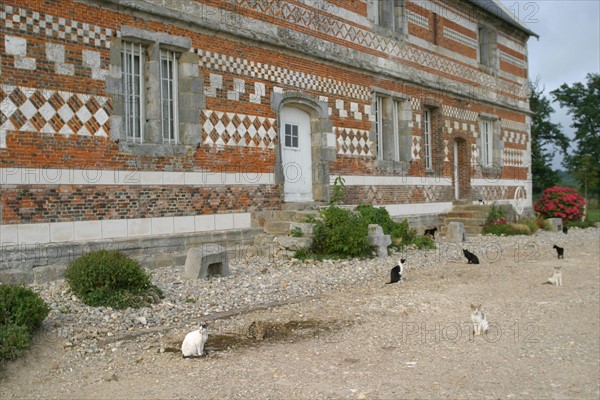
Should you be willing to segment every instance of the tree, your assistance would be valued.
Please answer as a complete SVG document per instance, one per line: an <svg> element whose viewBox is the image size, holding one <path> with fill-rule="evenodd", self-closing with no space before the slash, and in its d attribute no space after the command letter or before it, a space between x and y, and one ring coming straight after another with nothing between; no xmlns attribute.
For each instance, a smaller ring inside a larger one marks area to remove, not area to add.
<svg viewBox="0 0 600 400"><path fill-rule="evenodd" d="M554 111L550 104L550 102L543 94L543 88L539 88L538 81L534 82L530 82L531 95L529 100L532 113L531 135L532 139L532 177L533 193L537 194L541 194L543 190L556 185L560 178L557 171L553 170L551 166L553 155L548 148L549 144L560 148L565 154L569 144L568 139L562 132L560 124L555 124L550 121L550 116Z"/></svg>
<svg viewBox="0 0 600 400"><path fill-rule="evenodd" d="M563 107L568 109L568 114L572 116L573 120L572 126L575 130L575 149L564 159L563 164L578 181L587 198L588 193L592 195L600 196L600 74L587 74L587 84L578 82L571 86L564 84L557 89L551 92L557 102Z"/></svg>

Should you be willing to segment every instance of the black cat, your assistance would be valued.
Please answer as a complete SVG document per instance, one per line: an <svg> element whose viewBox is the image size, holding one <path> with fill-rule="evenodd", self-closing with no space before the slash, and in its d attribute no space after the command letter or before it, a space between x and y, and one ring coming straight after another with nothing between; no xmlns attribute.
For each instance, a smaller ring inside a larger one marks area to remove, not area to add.
<svg viewBox="0 0 600 400"><path fill-rule="evenodd" d="M484 205L487 203L482 199L477 200L479 201L479 205Z"/></svg>
<svg viewBox="0 0 600 400"><path fill-rule="evenodd" d="M563 226L562 230L564 234L567 234L568 232L568 228L567 226Z"/></svg>
<svg viewBox="0 0 600 400"><path fill-rule="evenodd" d="M437 227L435 227L431 229L425 229L424 234L425 235L431 235L435 240L435 232L438 230Z"/></svg>
<svg viewBox="0 0 600 400"><path fill-rule="evenodd" d="M466 249L463 249L463 253L466 258L467 258L468 262L468 264L479 264L479 260L477 256Z"/></svg>
<svg viewBox="0 0 600 400"><path fill-rule="evenodd" d="M386 282L386 284L396 283L402 281L403 265L404 264L406 260L405 259L401 259L399 265L397 265L391 269L390 274L390 282Z"/></svg>
<svg viewBox="0 0 600 400"><path fill-rule="evenodd" d="M564 259L564 248L554 245L553 248L556 249L557 253L558 259Z"/></svg>

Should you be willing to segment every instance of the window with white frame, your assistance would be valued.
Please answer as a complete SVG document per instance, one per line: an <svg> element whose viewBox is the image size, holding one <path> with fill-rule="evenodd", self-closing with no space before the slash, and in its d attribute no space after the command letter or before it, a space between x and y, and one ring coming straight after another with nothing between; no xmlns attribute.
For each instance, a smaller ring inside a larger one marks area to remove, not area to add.
<svg viewBox="0 0 600 400"><path fill-rule="evenodd" d="M481 142L480 155L480 159L481 165L485 167L489 167L493 166L493 120L483 119L480 123Z"/></svg>
<svg viewBox="0 0 600 400"><path fill-rule="evenodd" d="M177 144L178 140L178 120L177 116L178 110L177 104L178 90L177 83L178 79L177 74L177 59L175 51L161 50L160 59L160 92L161 106L161 123L163 143Z"/></svg>
<svg viewBox="0 0 600 400"><path fill-rule="evenodd" d="M432 134L431 113L431 109L423 109L423 136L424 146L424 156L425 166L426 170L432 170Z"/></svg>
<svg viewBox="0 0 600 400"><path fill-rule="evenodd" d="M123 42L122 47L121 59L122 65L122 78L124 94L123 109L124 107L124 127L126 134L127 141L138 143L142 143L144 126L143 122L144 108L144 62L145 58L143 45L135 43Z"/></svg>
<svg viewBox="0 0 600 400"><path fill-rule="evenodd" d="M376 142L377 158L381 160L383 159L384 152L383 151L383 98L379 96L376 96L375 109L375 120Z"/></svg>
<svg viewBox="0 0 600 400"><path fill-rule="evenodd" d="M409 129L409 124L407 115L411 112L407 108L410 103L403 99L394 98L393 96L379 94L375 96L374 105L374 110L375 122L374 120L375 135L376 155L378 160L397 161L404 161L403 156L406 151L403 152L403 146L401 142L401 137L406 136Z"/></svg>

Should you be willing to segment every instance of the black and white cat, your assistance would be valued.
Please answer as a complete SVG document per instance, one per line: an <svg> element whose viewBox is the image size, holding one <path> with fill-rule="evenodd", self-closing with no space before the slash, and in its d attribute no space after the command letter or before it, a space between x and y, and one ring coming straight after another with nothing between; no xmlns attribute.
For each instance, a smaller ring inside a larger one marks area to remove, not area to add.
<svg viewBox="0 0 600 400"><path fill-rule="evenodd" d="M471 318L473 325L473 331L474 335L487 334L489 329L489 324L484 313L483 313L481 305L477 306L471 303Z"/></svg>
<svg viewBox="0 0 600 400"><path fill-rule="evenodd" d="M431 229L425 229L424 233L425 237L427 235L431 235L434 240L435 238L435 232L438 230L437 227L435 227Z"/></svg>
<svg viewBox="0 0 600 400"><path fill-rule="evenodd" d="M402 282L402 274L404 269L404 265L406 261L405 259L401 259L398 265L397 265L391 269L390 274L390 282L386 282L386 284L396 283L398 282Z"/></svg>
<svg viewBox="0 0 600 400"><path fill-rule="evenodd" d="M564 248L560 247L556 245L554 245L553 248L556 249L557 253L558 260L559 259L564 259Z"/></svg>
<svg viewBox="0 0 600 400"><path fill-rule="evenodd" d="M463 253L466 258L467 258L468 262L468 264L479 264L479 260L477 256L466 249L463 249Z"/></svg>
<svg viewBox="0 0 600 400"><path fill-rule="evenodd" d="M208 333L207 324L203 322L200 324L198 329L188 333L185 337L181 347L183 358L190 358L201 357L207 354L204 351L204 346L206 342L208 337Z"/></svg>

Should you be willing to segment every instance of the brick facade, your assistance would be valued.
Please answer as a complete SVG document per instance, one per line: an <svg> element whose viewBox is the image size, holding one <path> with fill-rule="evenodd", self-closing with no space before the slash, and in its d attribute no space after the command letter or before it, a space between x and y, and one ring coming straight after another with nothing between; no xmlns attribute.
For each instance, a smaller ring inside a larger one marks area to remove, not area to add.
<svg viewBox="0 0 600 400"><path fill-rule="evenodd" d="M455 197L454 159L458 156L459 198L509 201L519 185L525 189L530 203L530 186L527 181L530 161L526 41L533 33L501 12L493 13L466 0L396 1L394 27L384 27L378 16L378 2L370 0L261 1L239 0L200 0L188 2L137 1L70 1L4 0L0 6L0 180L1 242L18 242L31 223L53 230L51 223L187 217L228 214L252 216L256 210L281 208L286 182L280 115L281 107L299 107L311 117L311 170L314 202L327 202L329 182L342 175L353 189L346 201L351 204L370 202L377 205L417 204L436 203L442 212ZM129 143L125 131L131 88L124 87L125 66L119 48L130 42L140 46L143 75L143 143ZM159 67L162 51L172 51L179 58L174 83L178 78L176 144L162 144L160 131L164 89ZM481 119L492 121L491 166L482 166ZM425 168L424 108L431 110L431 168ZM481 46L489 46L493 66L480 64ZM490 28L492 43L480 43L480 27ZM90 171L91 176L69 177ZM454 154L455 140L460 154ZM194 225L193 232L205 229Z"/></svg>

